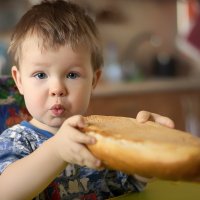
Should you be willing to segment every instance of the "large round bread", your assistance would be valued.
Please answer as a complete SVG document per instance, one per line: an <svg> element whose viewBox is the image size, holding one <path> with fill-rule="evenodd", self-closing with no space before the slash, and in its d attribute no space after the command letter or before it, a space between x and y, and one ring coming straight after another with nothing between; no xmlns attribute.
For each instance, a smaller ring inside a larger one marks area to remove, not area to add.
<svg viewBox="0 0 200 200"><path fill-rule="evenodd" d="M100 159L106 167L117 170L120 170L129 174L137 174L146 177L157 177L162 179L175 180L192 180L196 177L200 177L200 139L188 133L165 127L153 122L139 123L135 119L131 118L110 116L92 115L85 118L89 125L83 129L85 133L93 136L97 139L97 143L93 145L89 145L88 147L95 156Z"/></svg>

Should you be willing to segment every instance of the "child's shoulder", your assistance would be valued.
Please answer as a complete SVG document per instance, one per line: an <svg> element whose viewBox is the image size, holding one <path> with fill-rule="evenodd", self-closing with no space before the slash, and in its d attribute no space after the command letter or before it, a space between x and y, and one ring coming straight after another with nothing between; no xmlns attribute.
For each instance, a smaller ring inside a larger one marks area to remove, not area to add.
<svg viewBox="0 0 200 200"><path fill-rule="evenodd" d="M15 143L22 143L26 142L31 143L35 143L39 144L46 140L40 133L29 127L25 126L22 124L17 124L3 131L1 135L0 133L0 145L2 142L9 141Z"/></svg>
<svg viewBox="0 0 200 200"><path fill-rule="evenodd" d="M30 142L27 138L25 133L27 132L25 130L26 128L19 124L17 124L7 129L0 134L0 173L2 173L7 166L12 163L28 154L29 154L34 151Z"/></svg>
<svg viewBox="0 0 200 200"><path fill-rule="evenodd" d="M1 156L5 154L5 152L9 153L12 158L14 156L12 155L18 154L22 157L23 157L28 154L29 154L38 148L46 139L46 138L36 131L30 128L25 126L22 124L17 124L7 129L0 134L0 158L1 160Z"/></svg>
<svg viewBox="0 0 200 200"><path fill-rule="evenodd" d="M21 125L21 124L17 124L13 126L8 128L1 133L0 136L1 138L5 138L9 137L14 138L17 136L15 135L19 135L23 133L25 129L26 128Z"/></svg>

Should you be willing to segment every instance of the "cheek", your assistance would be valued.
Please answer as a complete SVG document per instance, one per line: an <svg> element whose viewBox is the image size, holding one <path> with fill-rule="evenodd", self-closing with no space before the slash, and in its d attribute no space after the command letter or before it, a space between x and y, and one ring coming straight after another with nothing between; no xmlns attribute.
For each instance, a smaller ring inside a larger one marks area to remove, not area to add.
<svg viewBox="0 0 200 200"><path fill-rule="evenodd" d="M24 90L24 98L26 105L26 106L30 113L36 112L34 111L37 110L37 111L41 110L42 107L44 107L44 103L43 96L41 95L37 95L40 93L36 90L30 90L28 91Z"/></svg>
<svg viewBox="0 0 200 200"><path fill-rule="evenodd" d="M73 105L77 108L86 110L88 106L90 100L92 89L92 85L90 84L85 84L87 85L82 84L79 88L74 89L73 95L73 99L71 99Z"/></svg>

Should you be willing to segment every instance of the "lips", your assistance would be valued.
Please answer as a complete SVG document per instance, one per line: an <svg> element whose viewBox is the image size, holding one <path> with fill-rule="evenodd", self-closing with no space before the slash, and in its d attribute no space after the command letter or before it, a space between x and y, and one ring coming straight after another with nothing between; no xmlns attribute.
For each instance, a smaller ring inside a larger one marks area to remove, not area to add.
<svg viewBox="0 0 200 200"><path fill-rule="evenodd" d="M58 104L57 104L53 106L52 106L50 110L52 111L53 115L57 116L61 116L65 111L65 109L62 105Z"/></svg>

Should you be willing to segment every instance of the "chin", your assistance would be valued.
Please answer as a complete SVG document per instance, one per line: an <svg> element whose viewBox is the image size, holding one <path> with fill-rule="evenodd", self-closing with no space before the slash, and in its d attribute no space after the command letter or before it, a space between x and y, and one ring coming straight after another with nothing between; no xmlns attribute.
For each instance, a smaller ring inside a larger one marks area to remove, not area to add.
<svg viewBox="0 0 200 200"><path fill-rule="evenodd" d="M52 120L49 124L49 126L56 128L60 128L60 127L66 119L56 119Z"/></svg>

